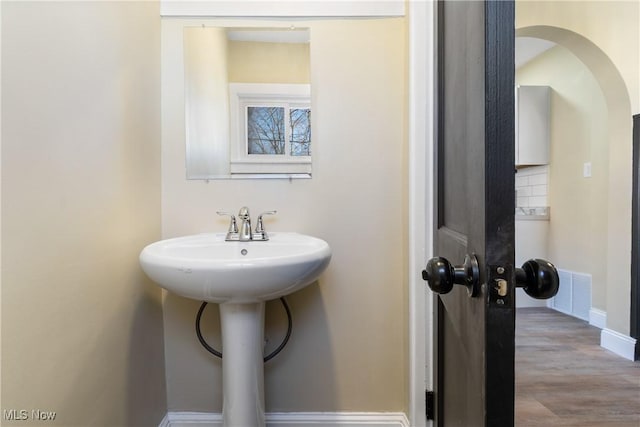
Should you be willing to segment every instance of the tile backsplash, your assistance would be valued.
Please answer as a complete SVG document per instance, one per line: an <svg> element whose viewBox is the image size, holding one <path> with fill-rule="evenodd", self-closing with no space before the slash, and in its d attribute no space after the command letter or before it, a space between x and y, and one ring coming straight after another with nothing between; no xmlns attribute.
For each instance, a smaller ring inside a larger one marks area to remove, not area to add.
<svg viewBox="0 0 640 427"><path fill-rule="evenodd" d="M516 197L516 208L522 208L545 207L549 205L547 200L548 190L548 165L529 167L520 169L517 171L515 179Z"/></svg>

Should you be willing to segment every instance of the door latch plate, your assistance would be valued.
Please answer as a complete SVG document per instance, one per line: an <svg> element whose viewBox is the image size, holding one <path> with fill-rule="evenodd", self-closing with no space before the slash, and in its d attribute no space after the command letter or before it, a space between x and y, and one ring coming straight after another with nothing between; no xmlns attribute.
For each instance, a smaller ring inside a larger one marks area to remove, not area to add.
<svg viewBox="0 0 640 427"><path fill-rule="evenodd" d="M488 304L495 307L512 308L514 305L514 293L515 289L514 284L514 271L513 266L509 265L504 266L489 266L488 269L487 292Z"/></svg>

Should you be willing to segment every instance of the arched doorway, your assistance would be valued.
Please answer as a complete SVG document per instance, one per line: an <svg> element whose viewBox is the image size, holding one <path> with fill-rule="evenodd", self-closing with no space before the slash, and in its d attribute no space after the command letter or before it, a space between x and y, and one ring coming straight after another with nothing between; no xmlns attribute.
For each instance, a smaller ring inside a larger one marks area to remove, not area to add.
<svg viewBox="0 0 640 427"><path fill-rule="evenodd" d="M601 343L606 347L611 337L629 336L630 326L630 296L631 244L632 134L632 118L631 103L625 82L616 66L602 50L587 38L573 31L552 26L536 25L516 29L516 37L532 37L550 41L568 50L580 60L591 73L600 87L606 106L606 123L605 138L608 145L606 153L608 157L608 179L601 202L605 208L606 234L597 244L602 246L604 258L592 261L601 263L606 271L603 276L606 288L601 309L606 313L606 324L602 334ZM628 359L629 346L621 350ZM609 348L617 353L622 354L617 348Z"/></svg>

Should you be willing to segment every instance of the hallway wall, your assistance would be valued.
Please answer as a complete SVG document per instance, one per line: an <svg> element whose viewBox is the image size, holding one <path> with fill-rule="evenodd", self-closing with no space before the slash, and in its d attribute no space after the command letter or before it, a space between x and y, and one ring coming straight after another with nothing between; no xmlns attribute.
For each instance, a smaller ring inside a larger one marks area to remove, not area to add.
<svg viewBox="0 0 640 427"><path fill-rule="evenodd" d="M559 0L553 1L527 1L517 0L516 5L516 29L536 25L545 25L568 29L587 38L606 53L619 71L626 85L630 99L632 112L636 114L640 112L640 80L639 76L640 58L640 2L621 0L576 2Z"/></svg>
<svg viewBox="0 0 640 427"><path fill-rule="evenodd" d="M607 108L601 89L591 72L569 51L561 46L556 46L518 69L515 82L522 85L542 85L551 87L551 133L549 175L549 204L551 211L548 232L548 256L558 268L592 274L592 307L606 311L607 264L600 261L606 259L607 223L608 210L603 200L607 200L609 171L607 130L608 120ZM591 163L592 174L590 178L583 177L583 165L586 161Z"/></svg>
<svg viewBox="0 0 640 427"><path fill-rule="evenodd" d="M594 74L603 92L607 104L608 116L608 153L609 165L608 198L604 202L608 207L607 220L607 310L606 328L624 335L629 335L630 329L630 281L632 160L632 116L640 111L640 9L640 3L624 1L588 2L565 2L561 1L539 2L517 1L516 6L516 35L542 37L546 32L550 40L569 48Z"/></svg>

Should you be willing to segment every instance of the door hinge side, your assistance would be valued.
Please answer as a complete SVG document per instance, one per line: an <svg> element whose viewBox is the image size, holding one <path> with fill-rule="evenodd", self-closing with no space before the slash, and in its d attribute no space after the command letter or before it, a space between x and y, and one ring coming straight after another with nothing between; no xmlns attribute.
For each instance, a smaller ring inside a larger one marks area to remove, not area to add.
<svg viewBox="0 0 640 427"><path fill-rule="evenodd" d="M434 393L433 391L425 390L425 397L426 419L428 420L434 420Z"/></svg>

